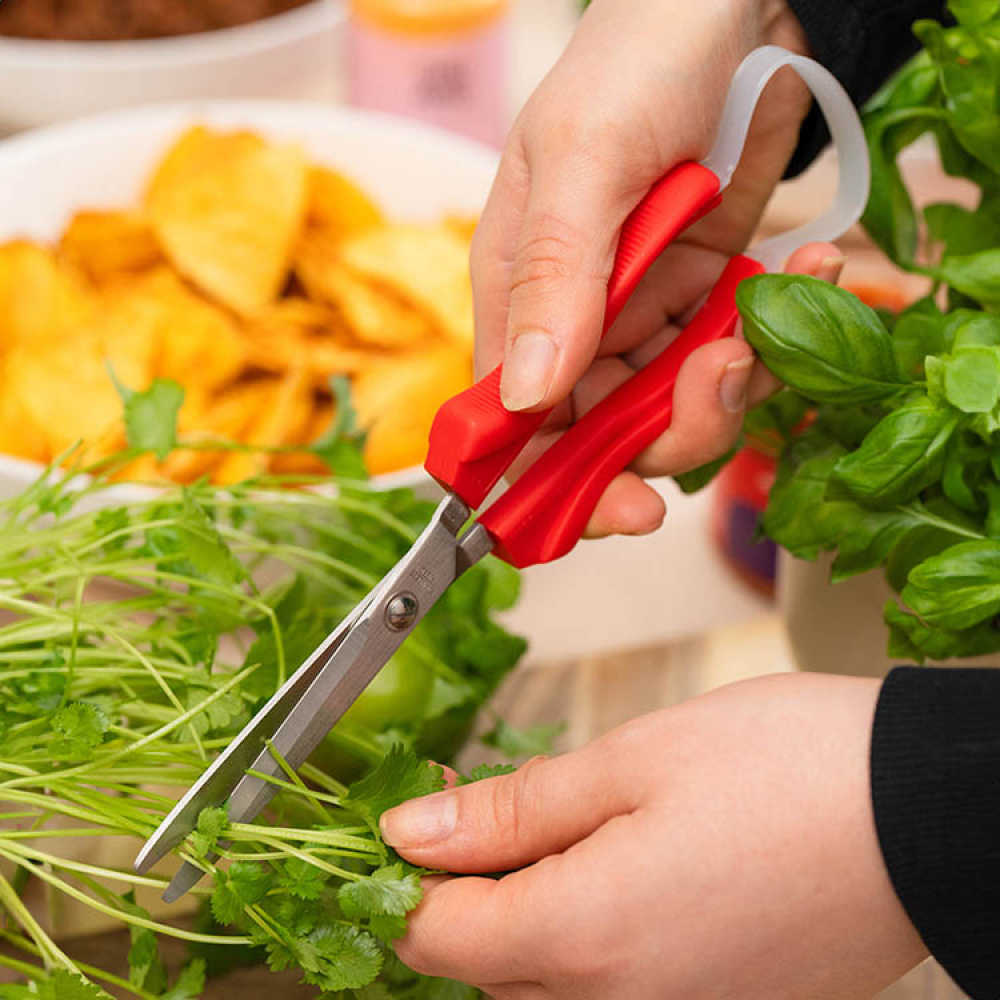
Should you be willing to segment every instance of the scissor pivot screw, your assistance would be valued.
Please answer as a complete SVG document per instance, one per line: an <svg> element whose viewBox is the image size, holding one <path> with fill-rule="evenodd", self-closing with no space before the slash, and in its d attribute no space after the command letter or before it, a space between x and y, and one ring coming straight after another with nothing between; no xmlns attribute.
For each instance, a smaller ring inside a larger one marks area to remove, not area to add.
<svg viewBox="0 0 1000 1000"><path fill-rule="evenodd" d="M413 625L419 611L419 604L417 599L412 593L406 592L392 597L386 607L385 617L389 628L395 631L404 631Z"/></svg>

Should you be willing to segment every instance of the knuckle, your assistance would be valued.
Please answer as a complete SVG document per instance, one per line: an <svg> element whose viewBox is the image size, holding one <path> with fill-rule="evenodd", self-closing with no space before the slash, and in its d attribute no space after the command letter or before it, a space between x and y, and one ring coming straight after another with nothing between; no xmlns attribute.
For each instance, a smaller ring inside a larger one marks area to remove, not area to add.
<svg viewBox="0 0 1000 1000"><path fill-rule="evenodd" d="M511 272L511 291L543 290L550 285L566 279L573 274L579 245L571 227L554 216L548 215L538 221L539 232L525 239L518 249Z"/></svg>
<svg viewBox="0 0 1000 1000"><path fill-rule="evenodd" d="M534 757L506 780L491 782L490 793L486 801L486 814L483 819L490 829L503 830L511 843L519 843L522 837L530 834L527 824L532 804L537 798L538 772L546 758Z"/></svg>

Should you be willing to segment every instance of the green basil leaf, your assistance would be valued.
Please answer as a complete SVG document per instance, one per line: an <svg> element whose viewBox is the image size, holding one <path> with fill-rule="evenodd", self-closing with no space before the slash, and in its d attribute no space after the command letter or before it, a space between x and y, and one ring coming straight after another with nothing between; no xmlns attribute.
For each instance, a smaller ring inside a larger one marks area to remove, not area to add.
<svg viewBox="0 0 1000 1000"><path fill-rule="evenodd" d="M786 389L774 395L748 412L744 422L744 433L748 438L763 442L787 438L804 420L809 410L809 403L794 392Z"/></svg>
<svg viewBox="0 0 1000 1000"><path fill-rule="evenodd" d="M856 507L853 503L827 500L826 495L830 474L845 450L838 444L824 439L814 433L809 432L793 442L783 455L762 523L766 535L800 558L814 560L820 551L833 549L849 524Z"/></svg>
<svg viewBox="0 0 1000 1000"><path fill-rule="evenodd" d="M976 27L986 24L1000 16L1000 0L949 0L948 7L960 24L966 27Z"/></svg>
<svg viewBox="0 0 1000 1000"><path fill-rule="evenodd" d="M988 511L985 526L987 535L993 538L1000 538L1000 484L993 482L983 483L983 491L986 497Z"/></svg>
<svg viewBox="0 0 1000 1000"><path fill-rule="evenodd" d="M917 511L906 507L890 511L871 511L858 507L852 513L846 529L838 541L837 556L831 569L831 581L835 583L883 565L907 534L923 528L925 523Z"/></svg>
<svg viewBox="0 0 1000 1000"><path fill-rule="evenodd" d="M930 273L959 291L985 306L1000 306L1000 247L965 256L944 258L936 267L930 269Z"/></svg>
<svg viewBox="0 0 1000 1000"><path fill-rule="evenodd" d="M958 352L970 347L979 346L1000 347L1000 316L983 313L976 313L972 318L964 320L958 327L955 332L952 344L952 351Z"/></svg>
<svg viewBox="0 0 1000 1000"><path fill-rule="evenodd" d="M698 492L711 483L722 469L732 460L743 443L742 439L725 454L714 460L692 470L673 476L674 480L683 493L690 495Z"/></svg>
<svg viewBox="0 0 1000 1000"><path fill-rule="evenodd" d="M932 128L936 122L936 111L917 108L878 111L866 117L865 126L871 172L870 193L861 223L876 244L897 264L907 268L913 264L919 241L919 231L917 213L896 159L900 151Z"/></svg>
<svg viewBox="0 0 1000 1000"><path fill-rule="evenodd" d="M942 526L927 526L913 530L901 538L886 560L885 573L887 581L892 589L898 593L905 587L910 573L914 567L931 557L937 555L956 543L968 539L957 527Z"/></svg>
<svg viewBox="0 0 1000 1000"><path fill-rule="evenodd" d="M967 346L960 352L944 360L943 385L945 396L950 404L965 413L984 413L992 411L1000 400L1000 347Z"/></svg>
<svg viewBox="0 0 1000 1000"><path fill-rule="evenodd" d="M980 656L1000 651L1000 632L993 628L991 622L983 622L971 629L963 631L950 630L930 625L913 615L900 608L891 601L885 607L885 619L890 628L889 655L898 659L911 660L921 663L928 659L938 661L959 657Z"/></svg>
<svg viewBox="0 0 1000 1000"><path fill-rule="evenodd" d="M952 546L941 553L926 560L911 571L907 585L903 588L902 597L907 606L928 624L954 630L970 628L981 622L994 619L1000 611L1000 546L993 540L967 542Z"/></svg>
<svg viewBox="0 0 1000 1000"><path fill-rule="evenodd" d="M939 309L932 297L927 296L907 308L898 318L892 332L894 350L901 370L912 378L921 378L924 373L924 361L927 356L944 353L949 349L945 332L948 319Z"/></svg>
<svg viewBox="0 0 1000 1000"><path fill-rule="evenodd" d="M845 290L811 277L792 275L761 275L742 282L735 297L744 322L745 335L770 370L801 395L816 402L861 403L888 398L909 387L896 362L892 339L873 310Z"/></svg>
<svg viewBox="0 0 1000 1000"><path fill-rule="evenodd" d="M1000 198L986 198L974 212L957 205L949 203L931 204L924 209L924 216L932 239L944 245L946 256L963 256L1000 246Z"/></svg>
<svg viewBox="0 0 1000 1000"><path fill-rule="evenodd" d="M912 263L918 244L917 213L896 162L899 153L935 125L940 112L937 106L941 101L939 72L926 52L921 52L887 82L870 100L866 106L864 120L871 170L871 185L869 201L861 222L875 242L897 263L907 266Z"/></svg>
<svg viewBox="0 0 1000 1000"><path fill-rule="evenodd" d="M994 172L1000 172L1000 117L998 113L998 55L993 51L997 40L997 31L983 26L973 31L960 28L946 28L937 22L924 20L917 23L913 28L938 69L945 98L945 113L950 127L959 143L971 154Z"/></svg>
<svg viewBox="0 0 1000 1000"><path fill-rule="evenodd" d="M985 446L972 435L959 434L954 436L948 447L941 485L946 497L959 508L976 513L981 507L981 502L976 492L984 472L989 468L989 453Z"/></svg>
<svg viewBox="0 0 1000 1000"><path fill-rule="evenodd" d="M944 462L946 446L959 421L956 413L939 406L923 395L885 416L866 437L858 450L843 457L838 463L831 477L831 498L849 496L866 505L884 508L908 501L940 477Z"/></svg>

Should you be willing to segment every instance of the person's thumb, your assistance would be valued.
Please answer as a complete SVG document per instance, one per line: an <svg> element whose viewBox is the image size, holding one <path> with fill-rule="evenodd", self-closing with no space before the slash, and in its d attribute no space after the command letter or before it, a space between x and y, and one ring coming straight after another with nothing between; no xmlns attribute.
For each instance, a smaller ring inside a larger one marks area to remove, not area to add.
<svg viewBox="0 0 1000 1000"><path fill-rule="evenodd" d="M512 774L493 778L410 801L382 815L381 828L385 841L413 864L460 873L509 871L561 851L588 836L608 820L636 808L636 793L627 780L615 780L614 769L591 758L589 748L554 759L536 758Z"/></svg>
<svg viewBox="0 0 1000 1000"><path fill-rule="evenodd" d="M552 407L567 396L595 356L601 333L609 279L619 230L628 213L640 199L643 188L623 185L621 172L582 157L553 157L541 157L538 167L533 168L531 193L510 273L510 287L501 396L508 410L528 410Z"/></svg>

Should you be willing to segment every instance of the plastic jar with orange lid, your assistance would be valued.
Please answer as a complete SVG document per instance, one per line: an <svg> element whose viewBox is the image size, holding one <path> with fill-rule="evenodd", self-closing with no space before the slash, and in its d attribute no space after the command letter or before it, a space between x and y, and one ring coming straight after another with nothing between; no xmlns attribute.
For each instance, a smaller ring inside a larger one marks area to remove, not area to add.
<svg viewBox="0 0 1000 1000"><path fill-rule="evenodd" d="M507 129L507 81L508 59L507 30L508 0L351 0L352 14L349 38L349 89L351 102L358 107L404 116L449 129L495 146L501 145Z"/></svg>

